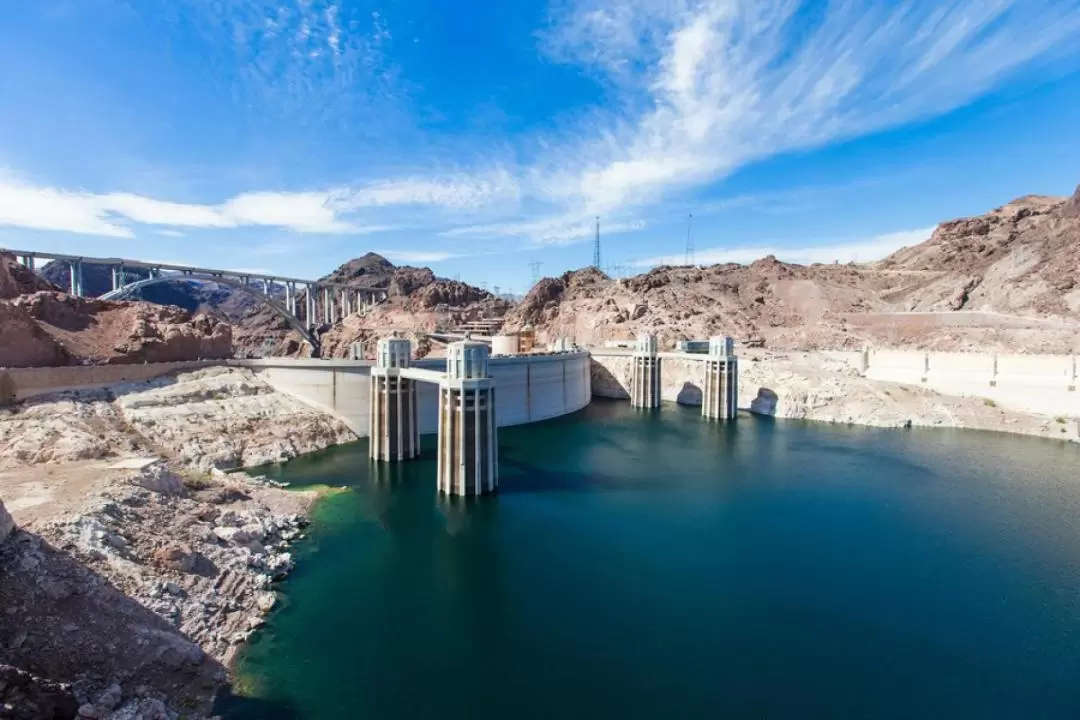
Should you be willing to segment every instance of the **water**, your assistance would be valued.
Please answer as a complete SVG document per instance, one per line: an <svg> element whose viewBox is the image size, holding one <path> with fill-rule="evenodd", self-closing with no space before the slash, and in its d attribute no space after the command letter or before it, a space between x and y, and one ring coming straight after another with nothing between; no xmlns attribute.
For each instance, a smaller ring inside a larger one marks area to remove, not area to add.
<svg viewBox="0 0 1080 720"><path fill-rule="evenodd" d="M692 410L667 405L658 413L640 413L621 403L597 403L571 418L501 432L502 492L478 503L443 503L436 498L434 452L429 445L421 461L372 469L364 442L282 465L274 474L293 482L350 486L317 505L309 540L298 549L299 568L282 586L283 603L240 659L238 695L218 703L226 719L447 718L946 718L1080 718L1080 447L1033 439L963 431L889 431L743 418L733 428L707 424Z"/></svg>

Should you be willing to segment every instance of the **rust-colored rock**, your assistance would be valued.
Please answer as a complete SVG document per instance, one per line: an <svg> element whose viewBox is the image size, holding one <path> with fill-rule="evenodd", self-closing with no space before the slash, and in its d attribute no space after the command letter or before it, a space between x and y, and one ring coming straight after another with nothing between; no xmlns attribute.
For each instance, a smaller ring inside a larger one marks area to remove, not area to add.
<svg viewBox="0 0 1080 720"><path fill-rule="evenodd" d="M505 315L511 304L486 291L462 282L438 277L428 268L396 266L375 253L368 253L363 256L346 262L321 280L387 290L387 300L362 316L354 314L327 328L319 328L323 357L346 357L352 344L358 341L370 341L393 334L411 338L421 356L429 348L422 333L451 327L463 321ZM252 309L235 327L235 343L239 353L254 356L304 356L310 350L300 336L283 320L266 307ZM302 292L297 303L302 307L305 300Z"/></svg>
<svg viewBox="0 0 1080 720"><path fill-rule="evenodd" d="M59 289L27 268L17 263L14 257L5 253L0 253L0 300L13 298L23 294L41 291L59 291Z"/></svg>
<svg viewBox="0 0 1080 720"><path fill-rule="evenodd" d="M1080 189L1071 199L1027 195L981 216L944 222L925 243L901 250L881 262L865 265L794 265L769 256L747 265L728 264L705 267L660 266L638 276L615 281L591 268L541 280L506 318L507 330L535 326L541 341L565 335L584 345L631 339L639 332L657 332L665 349L682 339L704 339L717 334L731 335L748 345L793 349L852 349L867 343L943 350L994 349L1011 352L1080 352L1080 280Z"/></svg>
<svg viewBox="0 0 1080 720"><path fill-rule="evenodd" d="M140 302L113 302L68 296L15 263L10 256L0 256L0 288L9 297L0 301L0 367L29 367L77 364L108 364L230 358L232 351L231 327L226 323L205 315L193 315L179 308Z"/></svg>

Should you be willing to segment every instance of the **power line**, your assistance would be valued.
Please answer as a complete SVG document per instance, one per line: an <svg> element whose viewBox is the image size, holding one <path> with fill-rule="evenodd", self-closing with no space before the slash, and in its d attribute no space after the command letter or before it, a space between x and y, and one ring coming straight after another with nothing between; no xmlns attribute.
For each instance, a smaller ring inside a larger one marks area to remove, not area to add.
<svg viewBox="0 0 1080 720"><path fill-rule="evenodd" d="M693 229L693 215L689 213L688 220L687 235L684 264L690 266L694 264L694 245L692 229Z"/></svg>
<svg viewBox="0 0 1080 720"><path fill-rule="evenodd" d="M596 218L596 224L594 245L593 252L593 267L600 271L601 263L600 236L600 220L598 215Z"/></svg>

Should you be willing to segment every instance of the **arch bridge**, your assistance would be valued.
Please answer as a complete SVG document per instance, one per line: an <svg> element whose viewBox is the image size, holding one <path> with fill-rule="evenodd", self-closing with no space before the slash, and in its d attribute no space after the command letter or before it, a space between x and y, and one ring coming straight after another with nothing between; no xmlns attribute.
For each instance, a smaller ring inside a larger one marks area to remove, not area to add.
<svg viewBox="0 0 1080 720"><path fill-rule="evenodd" d="M387 290L379 288L234 270L224 270L122 258L103 258L0 248L0 253L13 255L19 263L35 272L46 263L59 262L70 266L69 294L84 297L83 264L111 267L111 291L101 295L102 299L119 299L141 288L168 282L215 282L245 292L265 304L284 319L314 348L318 349L317 326L334 323L347 315L360 312L387 299Z"/></svg>

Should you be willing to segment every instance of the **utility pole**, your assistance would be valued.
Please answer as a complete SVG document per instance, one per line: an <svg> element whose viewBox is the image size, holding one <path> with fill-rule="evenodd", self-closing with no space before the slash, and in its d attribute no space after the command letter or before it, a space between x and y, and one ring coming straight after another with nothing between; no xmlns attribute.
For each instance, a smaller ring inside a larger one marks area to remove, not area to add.
<svg viewBox="0 0 1080 720"><path fill-rule="evenodd" d="M692 214L689 214L688 221L687 236L685 254L685 265L690 266L694 265L694 246L692 230L693 226L693 218Z"/></svg>
<svg viewBox="0 0 1080 720"><path fill-rule="evenodd" d="M532 285L535 286L538 282L540 278L540 268L543 263L539 261L534 261L529 263L530 268L532 273Z"/></svg>
<svg viewBox="0 0 1080 720"><path fill-rule="evenodd" d="M600 236L600 221L599 216L596 216L595 238L593 252L593 267L600 271L601 263Z"/></svg>

